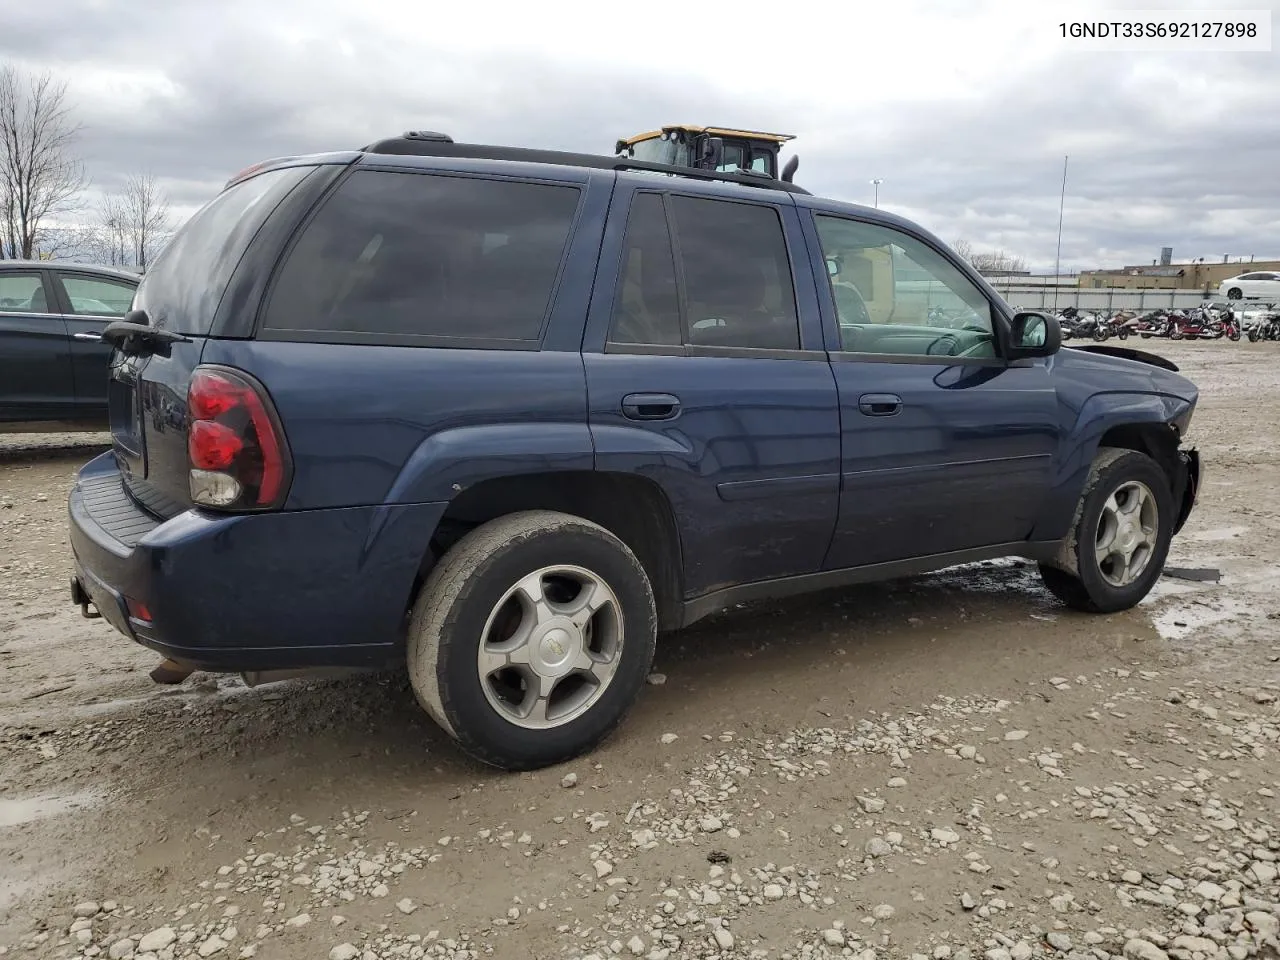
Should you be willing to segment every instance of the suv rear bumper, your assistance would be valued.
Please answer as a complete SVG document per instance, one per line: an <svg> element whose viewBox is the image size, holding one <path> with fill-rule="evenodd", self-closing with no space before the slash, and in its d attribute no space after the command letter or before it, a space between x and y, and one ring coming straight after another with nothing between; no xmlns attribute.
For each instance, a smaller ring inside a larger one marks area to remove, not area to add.
<svg viewBox="0 0 1280 960"><path fill-rule="evenodd" d="M402 645L405 617L433 532L447 505L437 503L232 515L190 510L162 522L145 511L125 492L113 454L106 452L81 468L68 500L70 539L76 564L70 593L77 606L90 604L121 634L173 660L204 671L235 672L316 667L378 666L394 662Z"/></svg>

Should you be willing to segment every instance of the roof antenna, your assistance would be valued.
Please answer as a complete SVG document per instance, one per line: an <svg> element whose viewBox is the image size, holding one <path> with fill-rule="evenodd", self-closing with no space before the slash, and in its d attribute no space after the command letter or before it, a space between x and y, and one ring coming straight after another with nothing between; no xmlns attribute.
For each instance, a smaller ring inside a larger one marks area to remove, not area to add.
<svg viewBox="0 0 1280 960"><path fill-rule="evenodd" d="M780 178L785 182L792 182L799 165L799 159L797 155L793 155L785 165Z"/></svg>

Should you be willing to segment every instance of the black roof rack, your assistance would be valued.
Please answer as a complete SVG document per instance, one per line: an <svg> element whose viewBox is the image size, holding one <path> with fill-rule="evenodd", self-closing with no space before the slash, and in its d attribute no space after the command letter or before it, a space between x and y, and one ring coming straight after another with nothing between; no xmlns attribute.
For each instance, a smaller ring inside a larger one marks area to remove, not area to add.
<svg viewBox="0 0 1280 960"><path fill-rule="evenodd" d="M469 158L539 163L622 171L646 171L711 181L717 181L806 195L810 192L793 183L755 174L749 175L724 173L688 167L640 161L618 157L537 149L453 142L446 134L424 131L411 131L402 136L383 139L359 149L368 154Z"/></svg>

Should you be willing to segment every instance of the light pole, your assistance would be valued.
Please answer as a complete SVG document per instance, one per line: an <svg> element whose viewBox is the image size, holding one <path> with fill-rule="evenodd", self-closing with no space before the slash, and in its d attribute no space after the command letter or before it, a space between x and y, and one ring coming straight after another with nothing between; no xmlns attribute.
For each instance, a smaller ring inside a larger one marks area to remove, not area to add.
<svg viewBox="0 0 1280 960"><path fill-rule="evenodd" d="M883 178L875 178L869 182L874 185L875 190L874 197L874 204L875 208L878 208L878 197L879 185L883 182Z"/></svg>
<svg viewBox="0 0 1280 960"><path fill-rule="evenodd" d="M1064 163L1060 204L1057 246L1057 252L1055 257L1054 296L1054 310L1057 311L1060 267L1060 260L1065 199L1065 194L1069 156L1064 156Z"/></svg>

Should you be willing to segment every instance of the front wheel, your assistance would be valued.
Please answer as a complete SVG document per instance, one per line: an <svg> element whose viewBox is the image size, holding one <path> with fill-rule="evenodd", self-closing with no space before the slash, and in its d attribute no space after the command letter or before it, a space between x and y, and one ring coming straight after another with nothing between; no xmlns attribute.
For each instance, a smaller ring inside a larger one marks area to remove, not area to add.
<svg viewBox="0 0 1280 960"><path fill-rule="evenodd" d="M1039 567L1045 586L1061 601L1074 609L1097 613L1111 613L1134 607L1148 594L1163 570L1175 520L1169 480L1158 464L1147 455L1126 449L1101 448L1093 463L1070 530L1054 560Z"/></svg>
<svg viewBox="0 0 1280 960"><path fill-rule="evenodd" d="M1233 300L1238 300L1242 299L1242 290L1237 287L1233 287L1228 290L1227 295L1228 299Z"/></svg>
<svg viewBox="0 0 1280 960"><path fill-rule="evenodd" d="M1252 327L1248 329L1247 337L1251 343L1257 343L1260 337L1260 330L1256 327Z"/></svg>
<svg viewBox="0 0 1280 960"><path fill-rule="evenodd" d="M412 687L425 710L467 753L485 763L507 770L530 770L565 761L591 750L616 728L639 695L652 661L656 638L656 606L649 578L631 550L609 531L580 517L548 511L528 511L497 518L468 533L440 560L421 589L408 630L407 661Z"/></svg>

